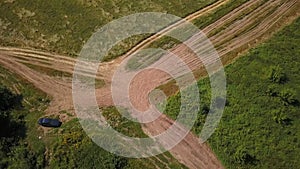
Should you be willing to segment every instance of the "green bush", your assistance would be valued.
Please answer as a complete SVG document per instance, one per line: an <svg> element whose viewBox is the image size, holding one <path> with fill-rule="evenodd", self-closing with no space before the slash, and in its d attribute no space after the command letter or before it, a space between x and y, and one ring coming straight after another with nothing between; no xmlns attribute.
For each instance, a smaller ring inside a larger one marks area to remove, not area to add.
<svg viewBox="0 0 300 169"><path fill-rule="evenodd" d="M286 74L284 73L282 68L278 66L272 66L269 68L268 75L268 79L275 83L282 83L286 81L287 79Z"/></svg>
<svg viewBox="0 0 300 169"><path fill-rule="evenodd" d="M249 154L248 150L243 146L239 146L234 154L234 159L237 163L242 164L248 164L253 162L254 161L253 157Z"/></svg>
<svg viewBox="0 0 300 169"><path fill-rule="evenodd" d="M277 123L282 124L286 124L288 120L287 113L288 112L284 112L281 110L274 110L273 112L272 110L273 120Z"/></svg>
<svg viewBox="0 0 300 169"><path fill-rule="evenodd" d="M288 105L296 103L295 92L294 90L290 89L283 89L279 94L279 96L282 100L284 105Z"/></svg>
<svg viewBox="0 0 300 169"><path fill-rule="evenodd" d="M279 88L273 84L272 84L270 85L269 85L266 91L266 94L269 96L273 96L274 97L278 96L279 93L277 88Z"/></svg>

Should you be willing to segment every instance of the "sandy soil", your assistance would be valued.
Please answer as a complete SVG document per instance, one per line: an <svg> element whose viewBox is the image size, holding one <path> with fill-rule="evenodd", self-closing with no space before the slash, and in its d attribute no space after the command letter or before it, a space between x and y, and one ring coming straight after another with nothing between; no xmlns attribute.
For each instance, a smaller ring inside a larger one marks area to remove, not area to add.
<svg viewBox="0 0 300 169"><path fill-rule="evenodd" d="M250 0L250 1L230 12L214 23L206 27L203 31L207 34L214 45L215 45L220 56L224 59L233 51L242 51L250 48L259 42L269 37L281 27L292 22L295 19L300 16L300 4L298 0L270 0L266 2L262 0ZM47 111L47 114L56 114L62 110L67 110L72 113L74 112L72 101L71 79L61 79L43 74L27 67L24 63L28 63L65 72L72 73L76 59L64 56L31 50L1 47L0 50L0 64L23 77L37 87L52 97L53 99ZM224 168L210 149L207 144L200 144L197 136L190 133L179 144L170 151L178 160L190 168ZM165 83L170 79L168 75L162 72L153 72L149 71L139 75L131 82L130 97L131 102L140 110L145 110L149 107L148 94L155 88L160 85ZM152 42L160 37L160 35L154 35L142 42L123 56L111 62L103 63L99 66L98 78L105 80L106 86L96 90L97 99L100 106L108 106L113 104L110 88L111 78L114 72L123 60L131 54L145 47ZM204 61L199 60L185 45L178 45L170 50L185 61L192 70L196 70L203 66ZM154 122L143 124L144 131L150 135L155 135L164 131L174 122L166 116L162 116ZM228 1L224 0L214 4L187 17L189 21L212 11ZM197 48L199 44L199 40L191 38L186 43ZM82 67L83 74L90 76L91 72L87 65ZM173 25L160 32L163 34L177 27L179 25ZM248 13L245 17L239 18L242 13ZM67 120L65 116L61 115L62 120ZM214 33L212 32L221 29L221 31ZM209 56L203 58L209 60ZM299 12L295 12L297 8Z"/></svg>

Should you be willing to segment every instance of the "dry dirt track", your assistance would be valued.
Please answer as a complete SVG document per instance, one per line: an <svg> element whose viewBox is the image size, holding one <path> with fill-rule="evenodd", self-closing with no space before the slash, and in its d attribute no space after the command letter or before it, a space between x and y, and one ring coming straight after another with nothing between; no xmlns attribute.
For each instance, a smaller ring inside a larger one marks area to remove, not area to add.
<svg viewBox="0 0 300 169"><path fill-rule="evenodd" d="M202 30L205 32L216 47L221 57L226 59L226 56L233 51L238 51L246 49L258 40L269 37L269 33L274 32L275 29L289 23L299 16L299 0L270 0L266 2L262 0L251 0L209 26ZM68 57L27 50L11 48L1 48L0 59L0 64L15 72L34 84L34 85L54 98L47 113L55 113L61 110L73 110L72 105L71 86L70 79L63 80L45 75L28 68L23 63L30 63L38 66L50 68L71 73L76 60ZM190 168L222 168L220 163L206 144L199 144L197 138L190 133L183 141L170 151L178 160ZM104 78L109 85L110 78L114 70L126 56L148 45L153 39L144 42L126 55L117 59L113 62L105 63L100 66L100 72L107 72L104 74L99 72L99 78ZM183 45L179 45L170 50L179 56L194 70L198 69L202 66L202 62L198 59L192 56L190 51ZM167 129L173 121L164 116L158 119L158 120L143 126L144 131L149 134L155 134L160 133ZM109 87L105 87L97 90L98 103L103 106L112 105ZM146 96L154 86L158 86L166 82L163 77L162 80L155 82L158 84L150 84L153 86L141 94ZM147 102L146 100L141 100L137 93L134 97L130 99L134 101ZM187 42L192 45L197 45L197 39L191 39ZM239 18L240 14L248 13L245 17ZM206 12L205 10L197 16L199 16ZM84 71L89 74L88 70ZM137 84L138 88L142 87ZM146 77L152 78L150 75ZM211 7L217 6L216 4ZM137 90L140 92L143 90ZM216 32L213 31L220 30Z"/></svg>

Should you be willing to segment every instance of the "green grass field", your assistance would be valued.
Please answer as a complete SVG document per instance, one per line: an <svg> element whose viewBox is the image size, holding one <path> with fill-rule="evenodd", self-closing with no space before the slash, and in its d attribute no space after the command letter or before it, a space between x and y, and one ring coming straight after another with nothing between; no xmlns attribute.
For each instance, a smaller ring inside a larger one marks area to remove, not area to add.
<svg viewBox="0 0 300 169"><path fill-rule="evenodd" d="M140 159L135 159L120 157L106 151L95 144L85 133L79 123L77 118L63 124L61 128L53 129L48 133L44 134L37 122L40 117L45 117L44 112L51 100L43 93L37 90L30 84L22 79L17 75L8 71L0 66L0 87L6 87L14 93L19 92L22 97L22 107L9 111L14 127L10 124L9 126L3 125L3 118L4 112L0 109L0 115L1 127L9 127L15 130L13 136L7 137L0 133L0 168L88 168L112 168L124 169L145 168L154 169L157 167L164 168L168 167L173 168L186 168L175 159L171 154L167 152L161 155L155 157ZM111 126L118 131L126 135L134 137L147 137L142 130L140 124L132 122L120 115L114 107L103 109L105 117ZM64 110L59 113L69 113Z"/></svg>
<svg viewBox="0 0 300 169"><path fill-rule="evenodd" d="M299 137L300 139L300 103L299 105L300 97L300 45L300 18L291 25L282 30L278 33L270 40L249 52L235 62L225 68L227 79L227 105L221 121L217 129L213 135L208 141L213 150L227 168L297 168L300 164L299 158L300 150ZM204 122L209 104L210 97L209 93L210 89L209 80L206 78L198 82L200 90L201 103L202 107L193 130L196 134L200 132ZM179 108L180 95L175 95L169 99L166 112L171 118L176 118Z"/></svg>
<svg viewBox="0 0 300 169"><path fill-rule="evenodd" d="M200 29L200 30L213 23L225 15L230 12L237 7L250 0L232 0L227 3L223 5L222 5L212 12L205 15L199 17L192 21L192 23ZM169 49L170 49L176 45L180 44L181 42L171 37L167 36L163 36L163 37L151 43L148 47L151 48L155 48L159 47L166 50ZM216 34L216 33L221 30L217 30L210 34L211 35ZM226 27L226 26L227 25L223 26Z"/></svg>
<svg viewBox="0 0 300 169"><path fill-rule="evenodd" d="M111 0L76 0L72 1L64 0L45 1L39 0L35 1L17 0L5 0L0 2L0 44L4 46L10 46L29 47L73 56L77 56L83 45L94 32L99 28L109 22L120 17L139 12L161 12L168 13L183 17L216 1L217 0L202 0L162 1L158 0L150 1L144 0L140 1L134 0L133 1L127 0L123 1ZM123 41L111 51L106 58L106 61L116 57L128 50L148 35L139 35Z"/></svg>

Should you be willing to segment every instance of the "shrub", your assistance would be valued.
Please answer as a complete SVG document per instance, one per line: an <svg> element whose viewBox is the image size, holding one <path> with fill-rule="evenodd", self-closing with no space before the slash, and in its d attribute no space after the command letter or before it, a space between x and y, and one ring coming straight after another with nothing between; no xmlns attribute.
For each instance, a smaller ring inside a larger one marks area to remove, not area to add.
<svg viewBox="0 0 300 169"><path fill-rule="evenodd" d="M204 105L201 110L201 114L206 115L209 113L210 108L205 104Z"/></svg>
<svg viewBox="0 0 300 169"><path fill-rule="evenodd" d="M283 89L279 94L279 96L281 99L284 105L286 105L295 104L297 100L296 101L295 95L295 91L290 89Z"/></svg>
<svg viewBox="0 0 300 169"><path fill-rule="evenodd" d="M288 120L288 118L286 114L281 110L275 110L272 112L273 118L273 120L277 123L282 124L286 124Z"/></svg>
<svg viewBox="0 0 300 169"><path fill-rule="evenodd" d="M272 97L278 96L278 90L276 89L276 85L275 87L272 83L272 85L269 85L266 91L266 94L269 96L274 96Z"/></svg>
<svg viewBox="0 0 300 169"><path fill-rule="evenodd" d="M268 72L268 79L275 83L284 83L287 79L286 74L284 73L282 68L278 66L271 66Z"/></svg>
<svg viewBox="0 0 300 169"><path fill-rule="evenodd" d="M240 164L245 164L253 162L253 160L254 158L249 154L247 149L243 146L239 146L237 149L237 150L234 154L234 158L235 162L236 162Z"/></svg>

